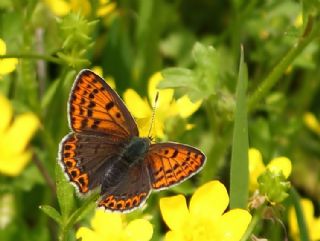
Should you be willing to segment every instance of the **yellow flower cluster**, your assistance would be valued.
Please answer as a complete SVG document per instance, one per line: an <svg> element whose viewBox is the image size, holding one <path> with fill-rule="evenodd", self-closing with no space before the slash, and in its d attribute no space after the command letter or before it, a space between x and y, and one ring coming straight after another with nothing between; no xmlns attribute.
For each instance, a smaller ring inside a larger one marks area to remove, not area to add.
<svg viewBox="0 0 320 241"><path fill-rule="evenodd" d="M248 211L240 209L235 209L225 212L229 202L229 198L226 189L223 184L218 181L211 181L198 188L191 198L189 210L186 203L186 199L183 195L179 195L171 197L161 198L160 203L160 207L163 218L170 230L165 237L165 241L239 241L245 232L251 220L251 216ZM121 241L127 240L132 241L147 241L151 239L153 232L153 228L150 222L144 219L136 219L128 223L125 220L123 215L116 213L108 213L98 209L91 221L91 228L81 227L77 232L77 238L82 238L82 241L100 240Z"/></svg>
<svg viewBox="0 0 320 241"><path fill-rule="evenodd" d="M181 195L163 198L160 201L160 208L164 220L170 229L165 238L166 241L197 241L201 240L212 241L239 241L245 232L251 220L251 216L248 211L240 209L235 209L225 212L229 202L227 191L223 184L218 181L211 181L198 188L193 195L190 201L189 210L187 206L185 197Z"/></svg>
<svg viewBox="0 0 320 241"><path fill-rule="evenodd" d="M315 241L320 240L320 217L316 218L314 216L314 207L311 201L311 200L306 199L302 199L300 203L302 208L303 213L306 224L310 238L311 241ZM294 208L292 206L289 210L289 221L290 233L293 239L297 241L299 241L300 240L299 231L297 220L297 216Z"/></svg>
<svg viewBox="0 0 320 241"><path fill-rule="evenodd" d="M133 115L136 119L140 132L141 136L147 136L151 123L152 114L153 110L149 103L153 103L155 99L156 93L159 92L159 97L156 109L156 113L154 121L154 131L152 135L160 138L164 138L164 127L165 121L171 117L178 115L183 118L186 118L193 114L201 105L201 101L194 103L189 99L186 95L176 100L173 97L174 91L171 89L157 90L157 86L163 78L160 72L159 72L150 77L148 88L148 93L149 101L140 97L133 89L128 89L124 94L124 100L128 108Z"/></svg>
<svg viewBox="0 0 320 241"><path fill-rule="evenodd" d="M79 12L83 15L85 16L89 15L92 11L92 8L89 0L44 0L45 3L52 12L55 15L61 17L65 16L71 12L71 11L75 12ZM116 7L116 3L109 0L99 0L99 4L97 9L96 14L99 17L103 17L108 15L114 11Z"/></svg>
<svg viewBox="0 0 320 241"><path fill-rule="evenodd" d="M262 157L260 151L254 148L250 148L249 151L249 185L250 191L255 191L258 187L258 177L268 169L272 172L277 173L282 173L287 179L290 174L292 169L291 161L286 157L277 157L271 160L267 166L264 165Z"/></svg>
<svg viewBox="0 0 320 241"><path fill-rule="evenodd" d="M128 223L125 223L124 216L118 213L108 213L101 210L97 210L91 222L92 229L85 227L81 227L77 232L76 237L81 239L83 241L104 241L108 240L113 241L147 241L151 239L153 232L153 228L150 222L144 219L136 219Z"/></svg>

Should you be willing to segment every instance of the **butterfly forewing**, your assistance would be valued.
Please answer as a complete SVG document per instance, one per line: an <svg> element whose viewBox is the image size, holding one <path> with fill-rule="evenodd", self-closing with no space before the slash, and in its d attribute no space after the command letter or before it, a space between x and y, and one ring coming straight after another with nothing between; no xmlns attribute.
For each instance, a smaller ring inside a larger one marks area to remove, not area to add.
<svg viewBox="0 0 320 241"><path fill-rule="evenodd" d="M190 146L177 143L160 143L158 144L152 144L146 158L146 162L148 163L149 170L152 187L154 189L161 189L166 188L179 183L184 180L190 177L199 171L203 166L205 162L206 158L204 154L199 150Z"/></svg>
<svg viewBox="0 0 320 241"><path fill-rule="evenodd" d="M69 100L69 121L71 129L78 133L81 132L92 133L100 135L106 133L110 136L112 135L114 139L127 139L133 136L138 136L138 130L135 121L116 92L112 90L104 80L89 70L83 70L78 75L72 88Z"/></svg>

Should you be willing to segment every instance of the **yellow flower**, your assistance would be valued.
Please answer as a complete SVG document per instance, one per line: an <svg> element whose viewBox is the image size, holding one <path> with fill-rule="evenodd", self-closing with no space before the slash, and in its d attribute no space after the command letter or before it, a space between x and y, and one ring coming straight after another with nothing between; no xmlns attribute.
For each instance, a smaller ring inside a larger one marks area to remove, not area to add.
<svg viewBox="0 0 320 241"><path fill-rule="evenodd" d="M306 126L311 130L317 134L320 135L320 124L318 120L314 114L310 112L308 112L304 114L303 119Z"/></svg>
<svg viewBox="0 0 320 241"><path fill-rule="evenodd" d="M195 191L190 201L189 210L187 206L185 197L182 195L173 196L173 197L160 198L160 207L163 218L170 230L165 237L165 241L196 241L200 240L213 241L235 241L240 240L247 228L251 220L251 216L248 211L240 209L235 209L225 212L229 202L229 198L226 189L223 184L218 181L212 181L203 185Z"/></svg>
<svg viewBox="0 0 320 241"><path fill-rule="evenodd" d="M282 172L286 179L290 174L292 169L291 162L287 157L278 157L271 160L267 166L264 165L260 151L254 148L250 148L249 151L249 182L250 182L249 186L251 191L255 191L258 187L258 183L257 181L258 177L268 169L272 172L275 173L280 173Z"/></svg>
<svg viewBox="0 0 320 241"><path fill-rule="evenodd" d="M79 12L85 16L89 15L91 11L91 6L89 0L44 0L44 1L51 11L57 16L62 17L68 14L72 11L77 12Z"/></svg>
<svg viewBox="0 0 320 241"><path fill-rule="evenodd" d="M6 59L0 59L0 78L1 80L1 76L4 75L8 74L12 72L16 69L16 65L18 64L18 59L14 58L8 58ZM5 55L6 53L6 45L4 41L0 38L0 55Z"/></svg>
<svg viewBox="0 0 320 241"><path fill-rule="evenodd" d="M294 22L294 26L297 28L299 28L303 26L303 17L301 13L296 17L296 18Z"/></svg>
<svg viewBox="0 0 320 241"><path fill-rule="evenodd" d="M136 119L138 124L141 136L147 136L151 124L151 120L153 111L149 103L154 103L155 97L157 92L159 92L159 96L156 109L154 124L155 129L153 135L154 136L162 138L164 137L164 124L167 119L174 116L179 115L183 118L186 118L193 114L201 105L201 101L195 102L197 103L192 103L186 95L182 97L175 101L173 97L174 93L173 89L156 90L156 88L159 83L163 78L160 72L157 72L150 78L148 86L148 93L149 101L145 98L141 98L133 89L128 89L124 94L124 100L128 108L133 115Z"/></svg>
<svg viewBox="0 0 320 241"><path fill-rule="evenodd" d="M77 239L82 238L81 241L104 241L108 240L113 241L147 241L151 239L153 232L153 228L150 222L144 219L136 219L127 224L125 223L121 214L117 213L109 213L102 210L96 210L95 214L91 221L92 230L86 227L82 227L77 231L76 235Z"/></svg>
<svg viewBox="0 0 320 241"><path fill-rule="evenodd" d="M116 89L116 85L114 79L110 76L108 76L104 78L105 80L112 89ZM98 66L94 66L91 70L98 75L102 77L103 77L103 71L102 67Z"/></svg>
<svg viewBox="0 0 320 241"><path fill-rule="evenodd" d="M320 231L319 233L320 227L320 218L315 218L314 215L314 209L313 205L311 201L307 199L301 199L300 203L303 211L304 217L307 227L310 239L311 240L313 241L320 240ZM292 206L289 210L288 216L289 220L290 233L293 239L298 241L299 239L300 241L299 231L296 214L295 210Z"/></svg>
<svg viewBox="0 0 320 241"><path fill-rule="evenodd" d="M116 4L116 3L109 0L99 0L100 5L97 10L97 13L96 13L98 17L102 17L110 15L110 13L112 13L115 9L117 5Z"/></svg>
<svg viewBox="0 0 320 241"><path fill-rule="evenodd" d="M31 149L26 148L30 140L39 126L39 120L34 114L30 113L21 114L12 121L13 116L13 112L11 104L4 96L0 95L0 107L1 111L0 120L0 172L6 175L15 176L19 175L26 165L30 159L32 155Z"/></svg>

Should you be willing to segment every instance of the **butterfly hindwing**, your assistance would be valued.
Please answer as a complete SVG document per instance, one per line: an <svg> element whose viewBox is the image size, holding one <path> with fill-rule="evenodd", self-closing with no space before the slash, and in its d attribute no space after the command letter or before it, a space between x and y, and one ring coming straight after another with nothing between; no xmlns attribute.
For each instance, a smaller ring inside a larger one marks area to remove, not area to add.
<svg viewBox="0 0 320 241"><path fill-rule="evenodd" d="M74 132L81 133L81 132L92 133L102 135L106 133L111 136L112 135L115 140L122 140L134 136L138 136L138 130L135 121L122 101L115 91L100 77L91 71L89 70L83 70L78 75L72 88L69 99L69 123L71 128Z"/></svg>
<svg viewBox="0 0 320 241"><path fill-rule="evenodd" d="M109 187L102 193L103 197L98 204L98 206L110 211L115 211L126 212L130 211L139 207L144 203L148 196L151 190L150 178L149 178L147 169L143 162L137 162L128 168L127 172L123 173L121 177L121 181L117 185L113 187Z"/></svg>
<svg viewBox="0 0 320 241"><path fill-rule="evenodd" d="M121 152L121 144L120 144L108 139L104 136L96 136L77 133L69 133L62 141L60 145L59 158L64 171L67 175L69 179L77 188L80 193L84 194L101 184L106 170L110 164L112 166L112 161L116 159L117 155Z"/></svg>
<svg viewBox="0 0 320 241"><path fill-rule="evenodd" d="M166 188L179 183L197 173L203 166L205 162L206 158L204 154L199 150L193 147L186 145L175 143L167 142L169 143L160 143L151 145L145 161L148 163L149 170L152 187L154 189L161 189Z"/></svg>

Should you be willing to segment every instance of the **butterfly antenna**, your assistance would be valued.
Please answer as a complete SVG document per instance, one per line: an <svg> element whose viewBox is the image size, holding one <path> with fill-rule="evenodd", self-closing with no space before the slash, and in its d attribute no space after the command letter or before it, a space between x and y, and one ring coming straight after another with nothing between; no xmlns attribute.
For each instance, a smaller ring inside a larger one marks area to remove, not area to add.
<svg viewBox="0 0 320 241"><path fill-rule="evenodd" d="M152 114L150 128L148 133L148 137L151 137L152 140L151 133L154 122L155 116L155 112L159 96L159 91L157 91L155 98L153 107L152 108Z"/></svg>

